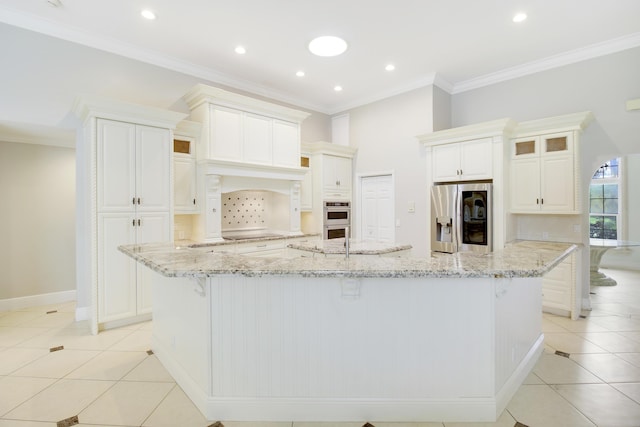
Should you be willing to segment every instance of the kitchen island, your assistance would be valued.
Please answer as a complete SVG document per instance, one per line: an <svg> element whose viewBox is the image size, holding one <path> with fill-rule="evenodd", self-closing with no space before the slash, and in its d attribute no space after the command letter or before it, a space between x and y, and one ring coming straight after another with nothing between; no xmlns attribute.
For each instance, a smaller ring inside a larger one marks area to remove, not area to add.
<svg viewBox="0 0 640 427"><path fill-rule="evenodd" d="M207 419L251 421L492 421L497 418L534 365L544 346L541 328L541 276L578 248L570 244L542 242L517 242L490 254L436 254L423 258L401 257L253 257L229 253L208 246L186 247L166 243L123 246L119 249L153 270L153 351Z"/></svg>

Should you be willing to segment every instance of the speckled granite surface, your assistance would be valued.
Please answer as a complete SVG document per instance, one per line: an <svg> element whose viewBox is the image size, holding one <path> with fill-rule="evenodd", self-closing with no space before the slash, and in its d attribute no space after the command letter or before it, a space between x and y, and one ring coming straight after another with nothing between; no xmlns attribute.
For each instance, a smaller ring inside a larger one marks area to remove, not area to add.
<svg viewBox="0 0 640 427"><path fill-rule="evenodd" d="M217 245L215 253L210 245L193 248L168 243L129 245L119 247L122 252L163 275L170 277L204 277L222 274L237 274L254 277L266 275L295 275L305 277L358 277L381 278L445 278L535 277L543 275L576 249L575 245L566 243L522 241L509 244L505 249L485 255L469 253L445 254L435 253L426 257L396 257L362 256L349 258L324 256L267 258L226 253Z"/></svg>

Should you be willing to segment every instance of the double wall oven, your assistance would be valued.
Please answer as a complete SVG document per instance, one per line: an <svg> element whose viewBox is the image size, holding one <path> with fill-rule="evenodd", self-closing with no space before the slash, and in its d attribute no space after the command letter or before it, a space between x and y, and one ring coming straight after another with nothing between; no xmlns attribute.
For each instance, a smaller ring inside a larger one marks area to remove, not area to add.
<svg viewBox="0 0 640 427"><path fill-rule="evenodd" d="M351 224L351 206L349 201L325 201L323 211L323 239L327 240L337 238L345 238Z"/></svg>

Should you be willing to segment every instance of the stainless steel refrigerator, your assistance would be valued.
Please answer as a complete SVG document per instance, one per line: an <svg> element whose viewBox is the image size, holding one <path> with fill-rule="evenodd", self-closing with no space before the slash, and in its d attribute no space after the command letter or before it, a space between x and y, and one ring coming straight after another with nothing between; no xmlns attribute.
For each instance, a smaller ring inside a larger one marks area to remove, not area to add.
<svg viewBox="0 0 640 427"><path fill-rule="evenodd" d="M462 251L470 251L484 253L492 252L492 183L464 183L462 184L454 184L434 185L431 190L431 247L432 251L452 253Z"/></svg>

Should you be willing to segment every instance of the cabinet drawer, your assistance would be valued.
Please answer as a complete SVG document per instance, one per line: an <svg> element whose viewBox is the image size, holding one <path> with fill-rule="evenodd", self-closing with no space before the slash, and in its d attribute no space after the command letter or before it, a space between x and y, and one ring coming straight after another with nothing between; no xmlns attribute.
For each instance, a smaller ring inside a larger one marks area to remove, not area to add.
<svg viewBox="0 0 640 427"><path fill-rule="evenodd" d="M267 241L265 242L260 242L242 243L237 245L236 249L236 253L241 254L247 254L252 253L276 251L284 249L284 241Z"/></svg>

